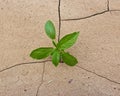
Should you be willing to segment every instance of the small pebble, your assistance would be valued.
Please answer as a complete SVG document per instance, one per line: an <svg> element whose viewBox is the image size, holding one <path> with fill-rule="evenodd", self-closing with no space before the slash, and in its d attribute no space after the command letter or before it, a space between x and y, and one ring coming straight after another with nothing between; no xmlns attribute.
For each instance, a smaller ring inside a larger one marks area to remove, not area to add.
<svg viewBox="0 0 120 96"><path fill-rule="evenodd" d="M72 83L73 79L70 79L68 82L69 84Z"/></svg>

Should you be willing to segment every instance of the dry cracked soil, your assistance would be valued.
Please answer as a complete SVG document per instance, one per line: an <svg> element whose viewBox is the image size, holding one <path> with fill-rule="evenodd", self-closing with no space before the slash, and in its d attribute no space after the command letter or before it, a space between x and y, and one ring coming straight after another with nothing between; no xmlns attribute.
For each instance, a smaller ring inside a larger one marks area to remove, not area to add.
<svg viewBox="0 0 120 96"><path fill-rule="evenodd" d="M120 96L120 34L120 0L0 0L0 96ZM71 48L68 51L78 58L79 63L74 67L70 67L64 64L60 64L57 68L53 66L50 60L47 59L42 61L38 61L34 60L29 57L30 52L34 49L43 46L51 46L52 44L48 37L46 35L44 31L44 24L49 18L55 23L57 30L57 38L59 39L66 34L76 31L80 31L80 35L78 40L76 44Z"/></svg>

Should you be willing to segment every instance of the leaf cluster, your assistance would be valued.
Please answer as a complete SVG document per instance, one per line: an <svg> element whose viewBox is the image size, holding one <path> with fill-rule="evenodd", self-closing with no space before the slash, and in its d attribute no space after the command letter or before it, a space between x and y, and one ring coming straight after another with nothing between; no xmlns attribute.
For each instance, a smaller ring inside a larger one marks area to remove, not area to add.
<svg viewBox="0 0 120 96"><path fill-rule="evenodd" d="M65 50L71 47L76 41L79 35L79 32L74 32L70 34L65 35L59 42L56 42L56 30L54 25L52 21L48 20L45 25L45 31L48 37L51 39L54 46L55 47L44 47L38 48L32 51L30 55L33 59L38 59L36 60L47 58L45 57L51 56L52 58L52 62L55 66L59 66L58 65L61 61L61 60L66 64L70 66L73 66L77 64L78 62L76 58L69 53L67 52L65 52Z"/></svg>

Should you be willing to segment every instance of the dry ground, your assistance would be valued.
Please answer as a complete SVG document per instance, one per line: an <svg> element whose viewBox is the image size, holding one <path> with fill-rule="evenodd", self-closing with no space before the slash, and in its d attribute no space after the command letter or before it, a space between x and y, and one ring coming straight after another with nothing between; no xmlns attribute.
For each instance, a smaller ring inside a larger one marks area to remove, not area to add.
<svg viewBox="0 0 120 96"><path fill-rule="evenodd" d="M0 0L0 96L120 96L120 0ZM79 39L75 45L71 48L68 51L78 58L79 62L77 66L73 67L66 66L65 64L60 64L57 68L53 66L51 62L46 60L44 62L32 60L29 56L30 52L34 49L41 46L50 46L52 45L49 39L44 32L44 23L50 18L55 24L58 32L57 34L59 38L68 33L75 31L80 31Z"/></svg>

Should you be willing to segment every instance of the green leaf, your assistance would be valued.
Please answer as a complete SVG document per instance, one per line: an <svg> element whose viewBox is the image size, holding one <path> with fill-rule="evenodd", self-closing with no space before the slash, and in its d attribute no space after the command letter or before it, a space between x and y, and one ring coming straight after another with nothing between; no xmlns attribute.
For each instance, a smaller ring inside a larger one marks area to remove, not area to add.
<svg viewBox="0 0 120 96"><path fill-rule="evenodd" d="M66 52L62 53L62 58L65 63L70 66L75 66L78 62L76 58L68 53L64 53Z"/></svg>
<svg viewBox="0 0 120 96"><path fill-rule="evenodd" d="M55 39L56 35L56 32L54 24L53 25L52 21L48 20L45 25L45 31L48 37L52 39Z"/></svg>
<svg viewBox="0 0 120 96"><path fill-rule="evenodd" d="M30 56L35 59L42 59L47 57L51 54L54 49L50 47L43 47L36 49L31 52Z"/></svg>
<svg viewBox="0 0 120 96"><path fill-rule="evenodd" d="M53 54L52 55L52 63L57 67L60 61L60 54L58 50L55 50Z"/></svg>
<svg viewBox="0 0 120 96"><path fill-rule="evenodd" d="M59 49L60 49L64 50L72 46L76 41L78 37L79 33L80 32L75 32L70 34L69 34L65 36L58 42L57 47Z"/></svg>

